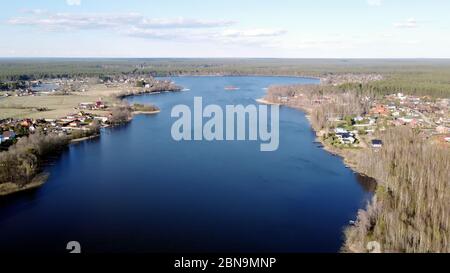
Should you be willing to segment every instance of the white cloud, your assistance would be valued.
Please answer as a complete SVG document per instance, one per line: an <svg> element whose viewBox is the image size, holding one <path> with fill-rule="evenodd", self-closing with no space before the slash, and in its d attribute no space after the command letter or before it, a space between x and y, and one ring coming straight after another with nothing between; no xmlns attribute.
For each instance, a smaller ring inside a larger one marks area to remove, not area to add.
<svg viewBox="0 0 450 273"><path fill-rule="evenodd" d="M206 20L178 17L180 18L149 18L137 13L121 13L117 14L99 13L62 13L40 12L27 12L25 16L10 18L7 22L12 25L33 27L48 31L60 31L65 32L69 31L96 30L109 30L127 36L157 40L167 40L189 42L211 42L219 44L233 44L250 45L266 43L270 42L271 38L281 36L287 33L286 31L281 29L259 28L249 28L245 29L231 28L237 22L226 20Z"/></svg>
<svg viewBox="0 0 450 273"><path fill-rule="evenodd" d="M38 16L42 14L37 14L36 16L26 17L18 17L10 19L7 23L14 25L23 25L41 27L47 30L56 30L79 29L113 28L122 25L133 24L140 20L141 16L133 13L116 15L108 14L79 14L58 13L54 14L43 14L46 16Z"/></svg>
<svg viewBox="0 0 450 273"><path fill-rule="evenodd" d="M382 0L367 0L367 4L370 6L381 6L382 4Z"/></svg>
<svg viewBox="0 0 450 273"><path fill-rule="evenodd" d="M241 30L237 29L226 29L222 28L214 29L183 29L177 28L168 30L164 29L149 29L134 26L123 31L123 34L130 36L148 39L157 39L174 40L186 42L212 42L220 44L232 44L251 45L265 43L269 42L268 38L271 38L282 35L287 32L282 30L260 29L245 29Z"/></svg>
<svg viewBox="0 0 450 273"><path fill-rule="evenodd" d="M399 28L418 28L419 26L417 20L413 18L410 18L406 20L406 21L394 23L394 27Z"/></svg>
<svg viewBox="0 0 450 273"><path fill-rule="evenodd" d="M128 29L121 31L121 33L129 36L148 39L170 40L178 39L184 39L187 37L185 36L186 32L185 31L181 32L174 30L169 31L163 30L150 29L140 28L133 26Z"/></svg>
<svg viewBox="0 0 450 273"><path fill-rule="evenodd" d="M72 6L80 6L81 4L81 0L66 0L67 5Z"/></svg>
<svg viewBox="0 0 450 273"><path fill-rule="evenodd" d="M189 19L180 17L181 18L169 19L155 19L143 18L139 24L141 27L154 28L213 28L227 26L234 24L234 21L228 21L222 20L210 21L193 19Z"/></svg>
<svg viewBox="0 0 450 273"><path fill-rule="evenodd" d="M251 29L239 30L233 29L229 29L222 32L222 37L239 38L260 37L270 37L279 36L287 33L285 30L273 29Z"/></svg>
<svg viewBox="0 0 450 273"><path fill-rule="evenodd" d="M167 18L163 19L157 18L147 18L137 13L109 14L96 14L92 13L86 14L60 13L48 14L50 13L31 13L35 16L21 17L14 17L7 22L14 25L26 25L46 28L47 30L70 29L84 29L107 28L115 28L135 26L146 29L155 29L196 28L215 28L229 26L235 22L220 20L210 21L193 19L179 18Z"/></svg>

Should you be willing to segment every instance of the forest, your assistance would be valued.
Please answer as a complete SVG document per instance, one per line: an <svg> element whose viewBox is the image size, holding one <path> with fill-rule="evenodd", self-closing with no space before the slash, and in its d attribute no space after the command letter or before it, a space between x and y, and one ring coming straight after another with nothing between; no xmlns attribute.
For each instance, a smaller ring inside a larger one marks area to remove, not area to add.
<svg viewBox="0 0 450 273"><path fill-rule="evenodd" d="M450 88L450 60L442 59L307 59L166 59L49 59L42 58L29 59L0 59L0 86L4 86L8 83L36 79L72 77L105 77L119 75L140 75L165 76L196 75L225 75L242 76L246 75L289 76L299 76L322 77L335 74L352 73L360 74L375 73L383 75L383 80L370 83L360 88L384 94L388 92L399 91L410 94L427 95L438 97L449 96Z"/></svg>
<svg viewBox="0 0 450 273"><path fill-rule="evenodd" d="M381 151L373 150L358 154L358 166L369 176L377 179L378 185L375 197L368 206L366 210L359 210L357 223L346 230L346 242L343 251L360 252L367 252L366 246L368 242L375 241L381 244L383 252L434 253L450 252L450 182L449 178L450 158L448 149L423 141L413 129L405 127L390 128L383 136L383 141L385 145Z"/></svg>

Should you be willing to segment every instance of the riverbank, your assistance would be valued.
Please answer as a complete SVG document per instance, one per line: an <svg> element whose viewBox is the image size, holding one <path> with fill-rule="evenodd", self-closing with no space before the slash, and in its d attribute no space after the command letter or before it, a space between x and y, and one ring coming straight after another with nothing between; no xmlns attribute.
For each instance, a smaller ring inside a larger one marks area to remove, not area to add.
<svg viewBox="0 0 450 273"><path fill-rule="evenodd" d="M0 184L0 197L26 191L32 190L40 187L45 184L49 176L50 175L46 173L42 173L37 175L36 175L31 182L23 186L13 183L6 183Z"/></svg>
<svg viewBox="0 0 450 273"><path fill-rule="evenodd" d="M364 177L371 177L366 174L358 164L355 158L357 158L359 154L365 151L365 148L339 148L334 146L326 141L324 137L326 131L319 128L312 120L311 115L314 109L307 107L303 107L291 105L287 103L280 103L272 102L266 98L256 99L257 102L270 105L280 105L292 108L303 112L308 120L311 127L316 136L316 142L321 144L321 147L326 151L333 155L341 158L345 166L350 169L355 173ZM351 246L344 249L345 244L342 251L353 253L359 253L364 251L363 249ZM358 215L356 215L354 219L349 219L349 222L357 220ZM374 182L379 183L374 178Z"/></svg>
<svg viewBox="0 0 450 273"><path fill-rule="evenodd" d="M34 189L41 187L45 184L49 176L47 173L40 172L35 175L31 181L23 185L19 183L8 182L0 184L0 196L4 196ZM131 122L134 116L139 115L152 115L160 113L160 109L155 106L151 106L139 105L136 111L130 108L130 112L129 117L122 122L111 126L118 126L125 123ZM81 137L76 137L67 141L67 145L75 144L80 143L84 141L95 139L101 137L100 132L91 132L88 134L94 133L94 134ZM148 108L150 110L144 110ZM41 159L38 161L42 161Z"/></svg>
<svg viewBox="0 0 450 273"><path fill-rule="evenodd" d="M132 114L133 116L138 115L153 115L158 114L162 111L160 110L155 110L153 111L133 111Z"/></svg>
<svg viewBox="0 0 450 273"><path fill-rule="evenodd" d="M316 142L320 143L323 149L332 154L341 157L346 167L351 168L354 172L363 176L367 176L364 171L360 169L354 159L358 153L362 152L365 148L355 148L351 149L349 148L345 149L336 147L325 141L323 137L326 133L324 130L317 128L317 127L312 120L311 116L313 109L309 107L301 107L292 105L288 103L283 103L273 102L268 99L264 97L256 100L258 103L270 105L280 105L292 108L303 112L305 115L311 126L311 128L314 132L316 136Z"/></svg>
<svg viewBox="0 0 450 273"><path fill-rule="evenodd" d="M316 87L312 86L302 88L293 86L271 88L266 96L265 100L280 101L282 105L298 109L306 113L318 141L325 150L343 159L344 164L355 172L371 178L377 185L372 199L364 209L360 209L353 220L344 230L344 243L340 251L348 253L365 253L370 251L367 247L370 242L377 242L381 247L381 252L448 252L449 219L441 216L449 212L449 196L441 193L449 192L448 175L449 162L448 152L426 138L425 134L416 129L421 127L392 124L388 112L383 115L376 111L378 103L376 98L367 103L367 99L355 93L334 90L329 86ZM377 146L373 145L375 139L382 144Z"/></svg>
<svg viewBox="0 0 450 273"><path fill-rule="evenodd" d="M81 142L93 139L99 138L100 136L100 134L96 134L94 135L80 138L72 139L70 142L70 144L80 143Z"/></svg>
<svg viewBox="0 0 450 273"><path fill-rule="evenodd" d="M256 99L256 103L257 102L261 104L272 105L281 105L278 103L271 102L263 98L259 98L261 99Z"/></svg>

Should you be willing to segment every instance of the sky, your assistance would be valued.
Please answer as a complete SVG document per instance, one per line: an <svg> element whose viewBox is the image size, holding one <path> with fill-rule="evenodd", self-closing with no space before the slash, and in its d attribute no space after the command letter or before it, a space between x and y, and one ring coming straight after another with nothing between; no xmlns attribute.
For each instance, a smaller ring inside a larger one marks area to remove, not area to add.
<svg viewBox="0 0 450 273"><path fill-rule="evenodd" d="M171 57L198 58L223 57L280 58L450 58L450 0L444 0L275 0L157 0L17 0L2 2L0 16L0 57L118 57L161 58Z"/></svg>

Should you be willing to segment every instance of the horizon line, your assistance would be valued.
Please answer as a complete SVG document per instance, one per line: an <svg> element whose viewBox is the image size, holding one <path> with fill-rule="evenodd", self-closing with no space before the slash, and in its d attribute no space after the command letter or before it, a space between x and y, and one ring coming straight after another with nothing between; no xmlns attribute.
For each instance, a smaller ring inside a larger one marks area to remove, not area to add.
<svg viewBox="0 0 450 273"><path fill-rule="evenodd" d="M262 60L267 59L290 60L450 60L450 57L331 57L327 58L315 57L94 57L90 56L80 57L48 56L31 57L29 56L0 56L0 59L231 59L260 59Z"/></svg>

